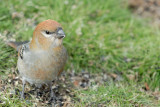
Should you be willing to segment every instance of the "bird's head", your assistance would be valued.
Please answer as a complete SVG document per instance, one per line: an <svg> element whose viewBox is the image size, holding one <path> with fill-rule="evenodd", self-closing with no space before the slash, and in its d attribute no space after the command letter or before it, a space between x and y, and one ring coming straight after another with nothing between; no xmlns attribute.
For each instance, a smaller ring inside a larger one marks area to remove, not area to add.
<svg viewBox="0 0 160 107"><path fill-rule="evenodd" d="M65 34L60 24L57 22L53 20L49 20L51 19L44 21L37 25L37 26L34 31L32 40L30 44L30 49L36 50L39 49L47 50L51 48L57 47L62 45L62 41L65 36Z"/></svg>

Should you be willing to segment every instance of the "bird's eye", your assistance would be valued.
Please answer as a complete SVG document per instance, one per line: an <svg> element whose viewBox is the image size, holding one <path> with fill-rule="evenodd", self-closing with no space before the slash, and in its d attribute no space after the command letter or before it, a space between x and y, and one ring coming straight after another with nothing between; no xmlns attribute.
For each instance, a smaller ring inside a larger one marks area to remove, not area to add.
<svg viewBox="0 0 160 107"><path fill-rule="evenodd" d="M50 32L49 31L45 31L46 34L50 34Z"/></svg>

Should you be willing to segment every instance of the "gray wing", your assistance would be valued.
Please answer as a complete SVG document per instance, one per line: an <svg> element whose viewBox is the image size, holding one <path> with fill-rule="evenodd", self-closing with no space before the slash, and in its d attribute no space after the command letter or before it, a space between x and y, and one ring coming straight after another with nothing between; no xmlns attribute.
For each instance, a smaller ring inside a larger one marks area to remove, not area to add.
<svg viewBox="0 0 160 107"><path fill-rule="evenodd" d="M27 44L24 44L18 47L19 53L20 58L23 59L24 52L25 53L29 51L29 43L25 43Z"/></svg>

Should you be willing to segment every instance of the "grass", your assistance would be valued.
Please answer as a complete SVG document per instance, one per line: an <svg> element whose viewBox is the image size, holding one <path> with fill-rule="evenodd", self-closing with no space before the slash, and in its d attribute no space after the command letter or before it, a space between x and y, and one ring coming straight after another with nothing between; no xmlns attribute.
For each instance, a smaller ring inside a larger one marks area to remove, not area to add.
<svg viewBox="0 0 160 107"><path fill-rule="evenodd" d="M155 101L153 100L154 98L148 95L143 92L139 91L140 89L141 88L134 83L130 86L129 84L117 83L116 84L111 82L112 83L108 83L103 86L94 88L90 88L89 90L81 90L76 93L78 98L80 98L80 102L77 102L76 106L80 106L79 107L87 105L88 106L101 106L105 105L111 107L115 106L116 107L122 107L139 106L158 106L158 101Z"/></svg>
<svg viewBox="0 0 160 107"><path fill-rule="evenodd" d="M148 106L152 107L156 107L160 106L160 104L157 100L156 101L154 97L150 92L149 94L143 90L141 88L138 84L137 86L136 83L132 83L128 84L120 82L116 83L114 83L110 81L110 82L103 85L99 87L95 87L95 86L86 90L82 89L78 89L74 92L76 96L76 97L72 99L76 102L75 103L74 106L72 103L70 106L82 107L89 106L97 106L118 107L116 106L124 107L141 106L148 107ZM9 92L4 95L0 96L3 97L3 101L6 103L1 105L4 106L19 106L17 107L26 106L33 106L33 102L32 104L29 100L23 101L24 100L19 100L19 96L12 94L12 96L11 98L9 93ZM77 97L80 100L78 101L77 102Z"/></svg>
<svg viewBox="0 0 160 107"><path fill-rule="evenodd" d="M124 78L124 83L121 87L120 93L118 93L118 87L112 84L111 87L107 86L102 86L97 89L99 93L95 94L97 91L90 89L86 91L77 91L77 97L80 97L82 105L94 100L96 104L104 101L104 97L103 94L106 93L109 98L109 104L115 104L119 106L129 105L131 106L135 104L130 102L133 97L133 101L137 104L148 104L150 98L146 97L143 92L138 93L138 89L134 88L134 84L130 85L126 85L125 81L130 81L127 75L131 75L135 76L134 82L137 82L141 87L145 83L149 84L150 90L160 89L160 55L159 57L160 49L160 32L158 28L153 26L149 24L147 19L143 19L135 16L131 13L127 6L127 0L101 0L97 2L97 0L88 1L74 0L76 1L68 0L65 1L59 0L52 1L46 0L41 1L37 0L32 1L24 0L14 0L10 1L6 0L0 3L0 31L1 37L6 39L12 37L18 41L31 40L33 30L38 23L44 20L49 19L53 19L61 23L67 36L64 40L64 44L68 51L70 57L66 69L73 69L77 72L81 72L83 70L88 71L93 73L104 72L113 72L118 74L122 74ZM0 45L0 74L2 75L6 73L12 71L9 69L16 66L16 53L12 48L6 47L4 43L1 38ZM14 12L20 13L14 19ZM133 91L126 93L126 92L131 90L133 87ZM96 97L91 99L90 95ZM119 95L121 94L126 94L123 96ZM116 97L112 97L112 95L116 95ZM83 95L86 99L82 99ZM77 101L77 106L80 105ZM11 99L11 103L12 101L15 99Z"/></svg>

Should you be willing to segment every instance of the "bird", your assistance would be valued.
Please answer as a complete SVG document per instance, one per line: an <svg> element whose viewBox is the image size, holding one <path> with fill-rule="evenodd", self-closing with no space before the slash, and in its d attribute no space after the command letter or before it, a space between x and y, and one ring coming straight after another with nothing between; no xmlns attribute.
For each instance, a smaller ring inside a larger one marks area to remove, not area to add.
<svg viewBox="0 0 160 107"><path fill-rule="evenodd" d="M63 45L63 40L66 36L61 25L56 21L49 19L38 24L34 30L32 40L29 42L15 42L11 41L7 42L8 45L14 48L18 51L18 57L17 66L20 76L22 80L22 87L21 98L24 99L24 91L26 82L31 83L29 84L34 84L38 87L39 87L44 84L47 84L50 88L50 97L55 100L55 95L52 89L52 81L56 81L59 76L62 72L68 58L68 54L66 49Z"/></svg>

